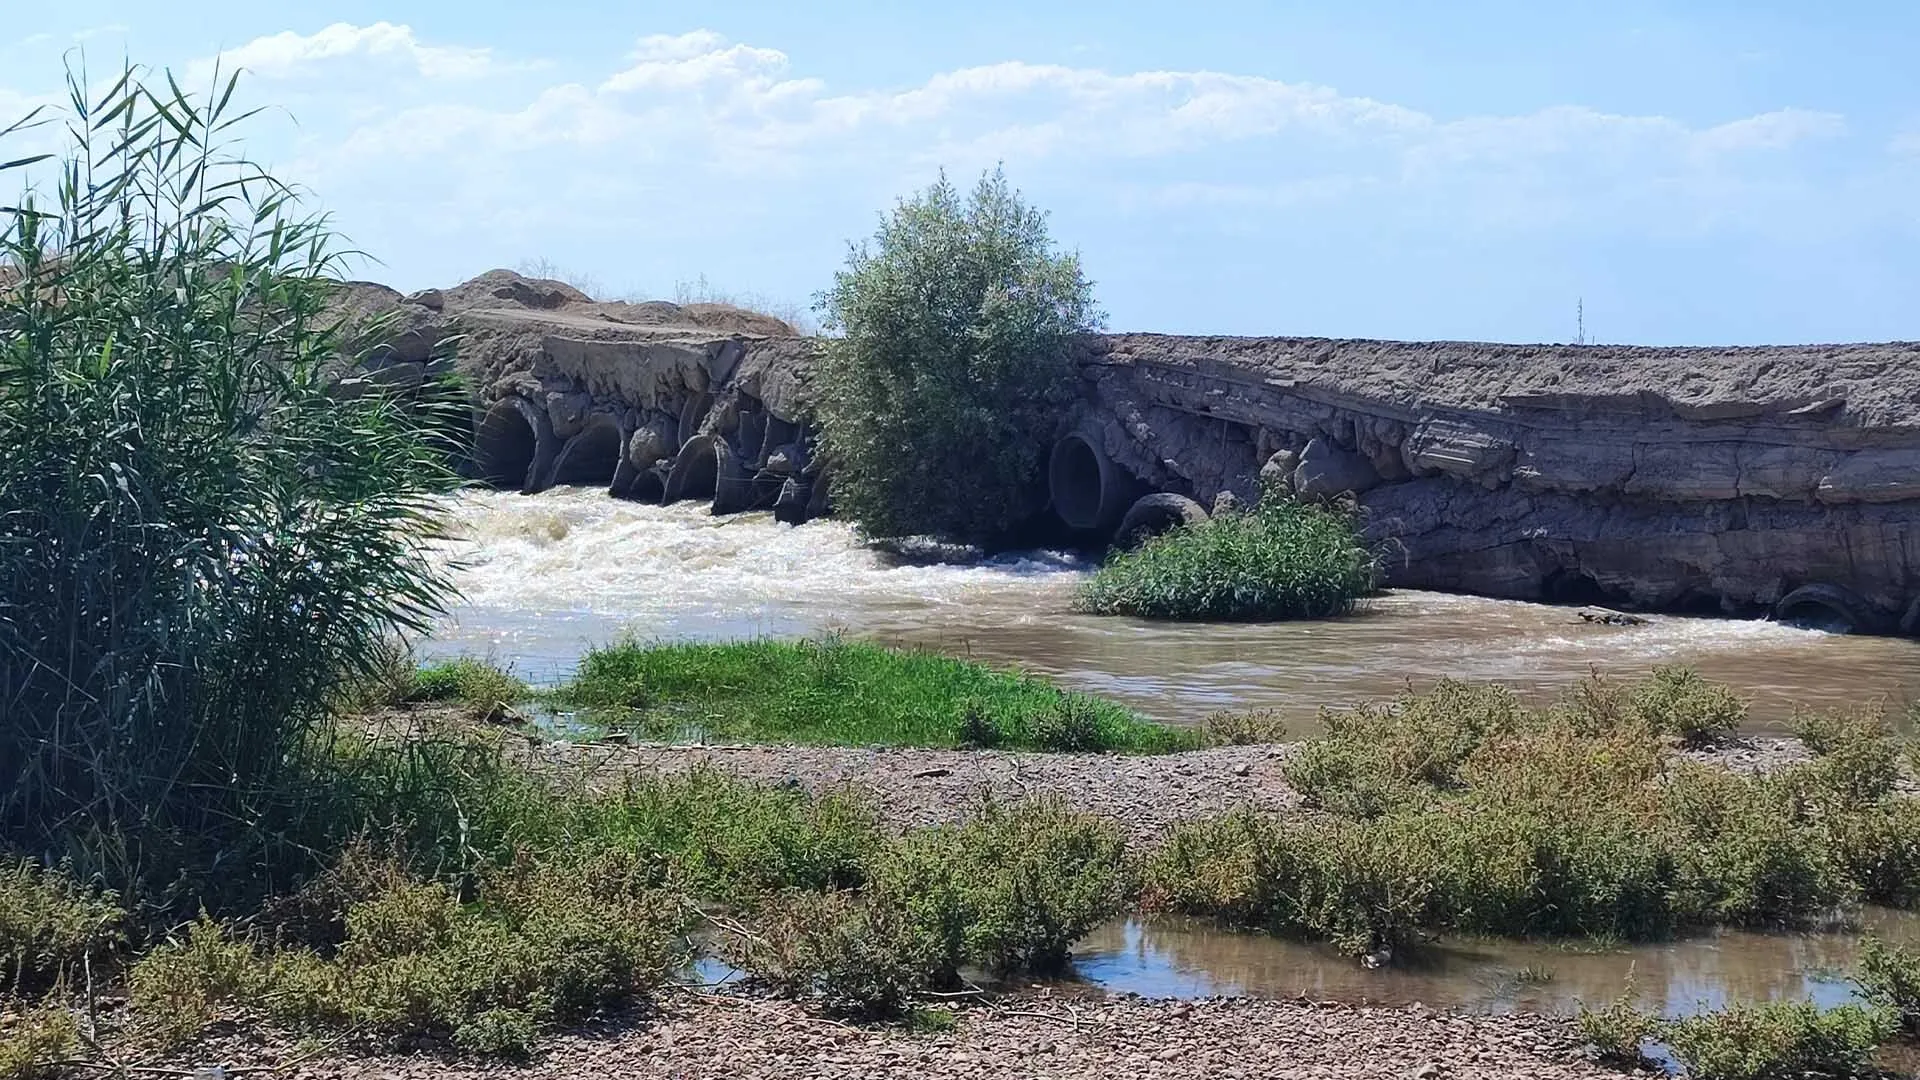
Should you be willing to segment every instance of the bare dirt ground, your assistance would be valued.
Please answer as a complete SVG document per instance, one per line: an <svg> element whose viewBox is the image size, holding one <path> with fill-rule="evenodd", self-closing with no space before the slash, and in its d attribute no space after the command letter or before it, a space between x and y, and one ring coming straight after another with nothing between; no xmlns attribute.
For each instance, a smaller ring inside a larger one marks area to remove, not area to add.
<svg viewBox="0 0 1920 1080"><path fill-rule="evenodd" d="M654 1015L552 1040L535 1060L523 1065L443 1060L432 1056L322 1057L297 1063L265 1046L220 1046L236 1064L283 1063L279 1075L317 1080L490 1080L508 1077L608 1077L617 1080L805 1080L809 1078L1149 1078L1167 1080L1591 1080L1621 1075L1584 1060L1565 1021L1525 1016L1485 1017L1438 1014L1420 1007L1380 1009L1297 1001L1228 1000L1179 1003L1132 999L1090 1003L1043 1000L964 1010L954 1031L921 1035L895 1027L852 1026L816 1016L794 1003L744 998L674 995Z"/></svg>

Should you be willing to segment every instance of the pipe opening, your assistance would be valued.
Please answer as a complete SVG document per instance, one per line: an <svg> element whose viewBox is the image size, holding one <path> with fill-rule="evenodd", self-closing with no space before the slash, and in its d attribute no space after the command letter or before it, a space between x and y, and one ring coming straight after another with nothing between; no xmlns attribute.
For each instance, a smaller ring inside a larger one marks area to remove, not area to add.
<svg viewBox="0 0 1920 1080"><path fill-rule="evenodd" d="M492 487L518 490L527 485L537 446L537 438L534 428L517 403L511 400L503 400L490 408L475 432L474 460L478 474L483 481Z"/></svg>
<svg viewBox="0 0 1920 1080"><path fill-rule="evenodd" d="M620 459L623 441L617 424L609 418L601 418L592 422L588 428L568 441L555 461L553 479L554 485L602 486L611 483Z"/></svg>
<svg viewBox="0 0 1920 1080"><path fill-rule="evenodd" d="M675 459L664 486L663 502L672 503L687 499L710 498L715 494L718 469L714 435L702 435L689 439L681 448Z"/></svg>
<svg viewBox="0 0 1920 1080"><path fill-rule="evenodd" d="M1049 460L1049 490L1056 513L1067 525L1080 529L1093 529L1099 525L1103 501L1104 470L1099 454L1083 436L1075 434L1061 439L1055 446Z"/></svg>

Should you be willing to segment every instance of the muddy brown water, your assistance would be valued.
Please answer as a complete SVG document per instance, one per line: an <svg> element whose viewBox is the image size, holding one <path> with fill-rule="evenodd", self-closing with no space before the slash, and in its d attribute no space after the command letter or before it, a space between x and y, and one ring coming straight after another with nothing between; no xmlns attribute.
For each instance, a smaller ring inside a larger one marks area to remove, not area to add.
<svg viewBox="0 0 1920 1080"><path fill-rule="evenodd" d="M1662 663L1686 663L1750 696L1754 729L1781 729L1796 707L1920 698L1920 642L1834 635L1763 622L1661 616L1635 627L1590 626L1568 608L1419 592L1389 592L1349 619L1284 624L1172 624L1080 615L1071 610L1073 592L1089 568L1070 556L1038 551L972 565L905 565L860 546L849 526L826 520L789 528L760 513L714 519L699 503L660 507L615 501L596 490L565 489L531 497L510 493L468 493L449 502L454 536L444 547L466 597L422 651L489 654L537 683L564 679L586 648L621 639L725 639L842 633L1021 667L1117 700L1157 719L1189 723L1221 708L1276 708L1296 733L1311 729L1318 710L1376 700L1443 677L1496 680L1543 699L1596 670L1629 677Z"/></svg>
<svg viewBox="0 0 1920 1080"><path fill-rule="evenodd" d="M1828 1006L1858 999L1851 979L1862 930L1901 944L1920 942L1920 915L1869 908L1849 924L1811 933L1763 934L1731 930L1672 941L1600 949L1590 943L1463 939L1443 940L1415 959L1371 970L1325 946L1225 930L1204 923L1171 919L1135 920L1108 925L1081 942L1075 951L1074 982L1091 989L1161 998L1201 998L1221 996L1292 997L1397 1005L1420 1003L1433 1008L1488 1013L1528 1012L1570 1014L1584 1004L1597 1009L1621 996L1631 979L1640 1008L1672 1017L1740 1002L1806 998Z"/></svg>

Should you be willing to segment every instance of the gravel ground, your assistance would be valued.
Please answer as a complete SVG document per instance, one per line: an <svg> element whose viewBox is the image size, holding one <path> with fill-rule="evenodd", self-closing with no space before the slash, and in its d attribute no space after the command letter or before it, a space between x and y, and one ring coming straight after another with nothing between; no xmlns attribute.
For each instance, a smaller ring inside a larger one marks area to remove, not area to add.
<svg viewBox="0 0 1920 1080"><path fill-rule="evenodd" d="M1130 756L904 748L878 749L782 746L691 747L662 745L571 747L549 744L542 751L606 769L629 767L670 774L707 766L767 784L793 783L813 791L850 786L874 797L886 823L901 829L962 818L988 797L1005 800L1044 795L1059 797L1072 806L1115 819L1136 839L1160 836L1179 820L1210 815L1242 805L1273 812L1293 808L1299 801L1281 773L1290 745L1224 747L1166 755Z"/></svg>
<svg viewBox="0 0 1920 1080"><path fill-rule="evenodd" d="M742 998L675 996L652 1018L554 1040L527 1066L448 1061L425 1055L313 1059L288 1068L290 1052L233 1044L215 1049L238 1066L284 1061L280 1075L317 1080L479 1080L500 1077L578 1077L770 1080L840 1077L1152 1078L1156 1080L1295 1080L1592 1080L1619 1075L1582 1059L1566 1022L1536 1017L1486 1017L1437 1014L1423 1008L1379 1009L1296 1001L1231 1000L1181 1003L1133 999L1096 1003L1036 1000L963 1012L956 1031L915 1035L896 1028L847 1025L819 1018L793 1003Z"/></svg>
<svg viewBox="0 0 1920 1080"><path fill-rule="evenodd" d="M1042 795L1057 796L1072 806L1120 821L1134 839L1151 840L1163 835L1177 822L1245 806L1272 813L1296 809L1301 801L1285 779L1283 767L1298 743L1223 747L1165 755L1131 756L905 748L860 748L759 745L719 746L542 744L538 754L613 772L633 768L672 775L705 765L761 783L792 784L814 791L851 787L875 799L886 823L901 829L963 818L986 797L1006 800ZM1811 760L1812 755L1797 738L1754 736L1731 738L1709 749L1682 751L1681 757L1753 775Z"/></svg>

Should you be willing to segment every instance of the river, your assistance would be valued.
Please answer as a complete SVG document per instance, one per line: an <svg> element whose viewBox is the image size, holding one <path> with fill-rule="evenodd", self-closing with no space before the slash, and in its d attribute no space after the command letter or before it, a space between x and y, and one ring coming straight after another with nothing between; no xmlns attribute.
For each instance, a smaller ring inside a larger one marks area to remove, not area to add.
<svg viewBox="0 0 1920 1080"><path fill-rule="evenodd" d="M1750 697L1752 728L1782 730L1796 708L1920 698L1920 642L1841 636L1765 622L1657 616L1641 627L1587 625L1569 608L1410 591L1389 591L1348 619L1284 624L1172 624L1080 615L1070 610L1073 593L1089 567L1073 556L1036 551L971 565L908 565L860 546L849 526L831 520L786 527L764 513L715 518L698 502L662 507L611 500L601 490L561 489L536 496L474 491L450 500L451 537L442 545L464 596L422 652L487 654L537 684L564 679L585 648L622 639L723 639L840 633L1021 667L1126 703L1155 719L1189 723L1221 708L1278 708L1296 732L1310 728L1318 710L1375 700L1446 676L1500 681L1534 697L1547 697L1594 671L1632 677L1657 664L1684 663Z"/></svg>

